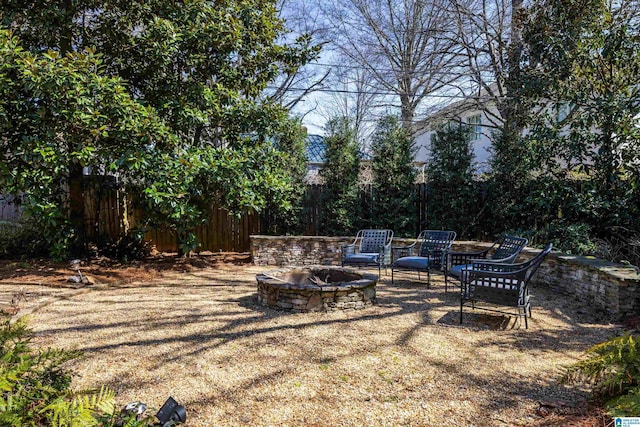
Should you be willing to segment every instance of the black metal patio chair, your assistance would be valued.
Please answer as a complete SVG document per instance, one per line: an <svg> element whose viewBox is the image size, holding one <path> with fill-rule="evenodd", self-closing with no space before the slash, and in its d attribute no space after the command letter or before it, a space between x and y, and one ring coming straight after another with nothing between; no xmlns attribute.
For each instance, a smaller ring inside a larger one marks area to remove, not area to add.
<svg viewBox="0 0 640 427"><path fill-rule="evenodd" d="M448 253L456 236L455 231L429 230L422 230L412 245L392 248L392 260L391 271L393 284L395 271L414 271L418 272L418 278L420 281L420 272L427 272L427 285L430 286L430 272L433 267L441 270L446 273L447 267ZM445 291L447 290L445 281Z"/></svg>
<svg viewBox="0 0 640 427"><path fill-rule="evenodd" d="M445 287L447 284L447 278L452 277L457 278L461 283L464 279L464 270L470 268L474 261L480 261L498 263L514 263L518 255L529 241L525 238L509 235L505 235L494 242L491 247L481 251L461 252L449 252L449 268L445 275Z"/></svg>
<svg viewBox="0 0 640 427"><path fill-rule="evenodd" d="M476 303L480 302L495 305L507 306L516 308L516 318L525 317L525 328L528 329L527 313L531 319L531 310L528 285L531 279L544 259L552 250L551 242L533 258L525 262L504 264L500 263L478 261L473 263L470 268L466 270L466 279L462 283L460 298L460 325L463 320L463 308L466 303L471 303L472 308L476 309ZM510 314L502 310L484 307L478 307L487 310Z"/></svg>
<svg viewBox="0 0 640 427"><path fill-rule="evenodd" d="M391 243L393 239L393 231L386 229L366 229L358 231L353 244L341 246L341 262L342 266L349 265L360 267L373 266L377 266L379 275L382 267L387 268L391 263Z"/></svg>

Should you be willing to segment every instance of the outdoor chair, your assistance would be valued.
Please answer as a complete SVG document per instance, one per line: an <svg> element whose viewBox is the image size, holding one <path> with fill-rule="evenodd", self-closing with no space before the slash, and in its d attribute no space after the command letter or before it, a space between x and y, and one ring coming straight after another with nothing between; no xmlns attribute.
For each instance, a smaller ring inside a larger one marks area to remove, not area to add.
<svg viewBox="0 0 640 427"><path fill-rule="evenodd" d="M361 267L372 266L377 266L379 275L383 266L385 268L391 264L391 244L393 237L393 231L386 229L367 229L365 230L359 230L353 243L341 247L341 262L342 266L349 265Z"/></svg>
<svg viewBox="0 0 640 427"><path fill-rule="evenodd" d="M427 272L427 285L430 286L430 269L437 268L446 273L447 267L448 253L456 236L455 231L426 230L422 230L418 236L415 242L409 246L397 247L392 247L392 263L391 267L392 285L394 282L394 271L417 271L419 281L421 272ZM445 283L445 292L446 290L446 281Z"/></svg>
<svg viewBox="0 0 640 427"><path fill-rule="evenodd" d="M528 329L527 313L531 319L531 311L528 284L542 262L552 249L552 244L548 243L544 249L533 258L528 261L516 264L512 263L508 264L478 261L473 263L471 268L467 270L468 274L467 280L462 282L460 298L460 325L463 320L463 308L465 304L470 302L474 310L477 302L514 307L516 308L516 318L525 317L525 328ZM485 310L511 314L503 310L480 307Z"/></svg>
<svg viewBox="0 0 640 427"><path fill-rule="evenodd" d="M493 243L491 247L481 251L469 252L449 252L449 265L451 266L445 275L445 287L447 284L447 277L450 276L455 278L462 282L464 281L464 270L470 268L474 261L479 261L508 264L514 263L518 255L528 242L527 239L515 236L505 235Z"/></svg>

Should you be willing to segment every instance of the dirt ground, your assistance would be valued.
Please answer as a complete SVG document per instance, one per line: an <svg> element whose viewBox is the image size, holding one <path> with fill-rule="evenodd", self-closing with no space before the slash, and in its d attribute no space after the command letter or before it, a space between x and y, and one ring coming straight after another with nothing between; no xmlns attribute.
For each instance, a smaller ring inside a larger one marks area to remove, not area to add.
<svg viewBox="0 0 640 427"><path fill-rule="evenodd" d="M28 315L40 346L82 350L84 357L71 363L77 389L98 388L104 384L116 391L119 405L141 400L157 410L170 395L187 408L187 426L605 426L610 422L587 404L585 389L558 385L557 379L564 366L580 359L588 347L620 333L621 326L568 297L537 288L532 289L533 315L528 330L513 318L465 308L464 325L458 325L459 307L456 291L445 292L441 276L433 275L430 289L412 275L391 285L389 276L383 276L377 287L377 304L369 309L342 312L294 314L257 305L255 274L270 269L251 265L247 254L206 254L188 260L165 254L140 263L123 265L105 261L85 262L79 267L83 277L90 276L90 284L70 283L66 279L79 273L67 264L55 264L45 261L0 261L0 309L16 316Z"/></svg>

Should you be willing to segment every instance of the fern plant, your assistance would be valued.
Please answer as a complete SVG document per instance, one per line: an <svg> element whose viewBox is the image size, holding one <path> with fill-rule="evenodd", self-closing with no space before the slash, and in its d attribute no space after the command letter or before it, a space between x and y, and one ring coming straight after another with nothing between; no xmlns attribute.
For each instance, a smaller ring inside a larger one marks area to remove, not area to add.
<svg viewBox="0 0 640 427"><path fill-rule="evenodd" d="M34 350L31 345L33 334L27 327L26 323L22 318L13 324L5 317L0 326L0 426L63 426L74 427L100 425L113 425L108 419L113 419L115 396L111 391L104 387L97 393L85 393L74 394L71 389L71 376L64 364L80 356L80 352L54 349Z"/></svg>
<svg viewBox="0 0 640 427"><path fill-rule="evenodd" d="M100 424L97 418L102 414L114 414L115 393L109 389L103 386L98 393L88 392L80 393L76 395L71 399L67 399L66 396L61 396L52 403L45 407L44 410L49 416L49 420L52 426L63 427L79 427L96 425Z"/></svg>
<svg viewBox="0 0 640 427"><path fill-rule="evenodd" d="M592 385L592 392L595 396L605 400L605 404L610 413L615 416L637 416L640 412L640 341L637 336L628 333L595 345L587 350L588 358L568 367L560 379L560 383L582 383Z"/></svg>

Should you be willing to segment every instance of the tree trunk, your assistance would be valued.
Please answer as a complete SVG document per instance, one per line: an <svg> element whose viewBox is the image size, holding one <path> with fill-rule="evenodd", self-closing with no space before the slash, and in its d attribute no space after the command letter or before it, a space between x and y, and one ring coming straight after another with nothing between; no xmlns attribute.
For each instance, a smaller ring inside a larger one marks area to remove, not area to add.
<svg viewBox="0 0 640 427"><path fill-rule="evenodd" d="M65 18L66 28L61 29L60 44L60 50L63 55L67 53L72 51L73 36L72 32L73 24L74 26L73 19L74 15L73 10L73 0L61 0L61 6L64 11L66 20Z"/></svg>
<svg viewBox="0 0 640 427"><path fill-rule="evenodd" d="M409 96L406 94L400 94L401 102L401 124L403 128L411 132L415 112L410 100Z"/></svg>
<svg viewBox="0 0 640 427"><path fill-rule="evenodd" d="M84 218L84 206L83 175L83 168L81 164L74 162L69 167L68 195L69 205L69 216L70 224L74 231L74 238L70 245L70 249L74 255L81 254L84 250L85 241Z"/></svg>

